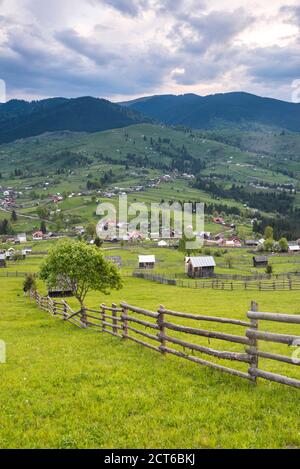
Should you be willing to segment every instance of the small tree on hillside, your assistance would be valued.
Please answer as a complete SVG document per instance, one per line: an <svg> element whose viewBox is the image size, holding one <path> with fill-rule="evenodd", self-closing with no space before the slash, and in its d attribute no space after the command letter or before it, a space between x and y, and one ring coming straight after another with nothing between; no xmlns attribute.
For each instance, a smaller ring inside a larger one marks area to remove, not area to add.
<svg viewBox="0 0 300 469"><path fill-rule="evenodd" d="M16 222L18 218L17 215L16 211L14 209L11 214L11 220L12 222Z"/></svg>
<svg viewBox="0 0 300 469"><path fill-rule="evenodd" d="M267 239L272 239L272 241L274 236L273 232L273 228L271 226L267 226L265 229L264 233L264 237L267 241Z"/></svg>
<svg viewBox="0 0 300 469"><path fill-rule="evenodd" d="M118 289L122 288L122 282L120 274L117 267L113 264L105 260L100 250L96 246L86 245L84 242L78 241L65 240L60 242L52 249L41 267L40 277L47 282L48 286L54 288L63 278L80 304L82 310L84 307L84 302L87 294L90 290L99 291L107 295L111 289Z"/></svg>
<svg viewBox="0 0 300 469"><path fill-rule="evenodd" d="M229 269L233 268L234 260L234 256L233 258L232 254L227 254L224 256L224 260Z"/></svg>
<svg viewBox="0 0 300 469"><path fill-rule="evenodd" d="M30 273L26 275L23 285L23 290L25 295L26 294L32 290L35 291L36 289L36 280L33 274Z"/></svg>
<svg viewBox="0 0 300 469"><path fill-rule="evenodd" d="M287 239L283 237L284 238L281 238L278 242L279 248L281 252L287 252L289 247L288 244L288 243Z"/></svg>

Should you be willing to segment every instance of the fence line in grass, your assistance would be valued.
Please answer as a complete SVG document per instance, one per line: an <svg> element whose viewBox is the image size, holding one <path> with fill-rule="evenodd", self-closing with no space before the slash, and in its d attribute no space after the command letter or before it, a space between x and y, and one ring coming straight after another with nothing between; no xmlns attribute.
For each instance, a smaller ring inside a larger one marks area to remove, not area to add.
<svg viewBox="0 0 300 469"><path fill-rule="evenodd" d="M181 280L167 277L162 274L156 274L144 272L134 272L132 277L140 278L162 284L178 286L183 288L202 289L208 288L218 290L225 290L229 291L238 290L247 290L251 291L255 290L262 291L277 291L300 290L300 276L284 277L281 279L262 280L258 281L254 280L250 281L238 281L215 278L199 279L200 280L190 279L185 279Z"/></svg>
<svg viewBox="0 0 300 469"><path fill-rule="evenodd" d="M269 321L296 325L300 325L300 315L282 314L275 314L258 311L258 305L253 302L245 320L187 313L170 310L161 305L156 312L133 306L123 301L119 306L113 303L111 307L101 303L99 309L85 308L75 312L65 300L56 301L49 297L44 297L36 291L31 291L30 296L40 308L81 328L94 328L99 331L126 340L130 340L140 345L165 355L169 354L233 375L246 379L254 384L261 378L294 387L300 388L300 380L260 369L259 364L260 358L292 365L299 366L300 360L260 349L258 344L262 341L290 345L300 344L300 335L277 334L258 330L259 322L264 321ZM199 337L216 340L244 347L242 351L220 350L189 341L194 337ZM211 324L221 324L245 329L243 335L207 329L199 328L198 323ZM234 368L195 356L195 352L222 360L241 363L245 365L247 369L243 370ZM179 319L192 321L196 322L197 327L176 323Z"/></svg>

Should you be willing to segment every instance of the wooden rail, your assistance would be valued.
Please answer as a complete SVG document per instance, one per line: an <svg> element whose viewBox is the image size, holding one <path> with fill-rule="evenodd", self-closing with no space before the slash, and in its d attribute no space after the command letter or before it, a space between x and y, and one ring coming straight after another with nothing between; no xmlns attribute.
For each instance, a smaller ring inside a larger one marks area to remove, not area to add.
<svg viewBox="0 0 300 469"><path fill-rule="evenodd" d="M274 361L299 367L300 360L273 352L259 349L259 342L283 344L291 346L300 344L300 335L292 334L284 334L258 330L261 321L290 324L293 328L300 324L300 315L294 314L276 314L258 311L258 306L255 302L251 302L251 309L247 314L248 322L237 319L187 313L170 310L161 305L156 312L121 302L120 307L113 303L111 307L104 304L99 305L99 309L84 308L76 312L64 301L56 301L48 297L43 297L37 292L31 292L31 298L34 298L40 308L73 324L82 328L93 327L97 330L125 340L129 340L155 351L163 355L169 354L248 380L254 384L261 378L294 387L300 388L300 380L260 369L259 364L259 359ZM203 324L212 323L229 327L243 328L243 335L205 329L198 327L198 323ZM218 349L218 345L211 347L202 342L206 339L217 344L228 342L234 349L224 350ZM170 322L166 319L170 315L175 321L182 320L189 321L188 325L183 325L176 322ZM226 364L219 364L223 360L232 363L239 363L238 369ZM195 353L203 354L212 358L207 360L195 355ZM189 325L192 321L197 324L196 328ZM199 343L193 342L185 337L193 338ZM239 352L235 348L245 346ZM245 365L245 371L239 368Z"/></svg>

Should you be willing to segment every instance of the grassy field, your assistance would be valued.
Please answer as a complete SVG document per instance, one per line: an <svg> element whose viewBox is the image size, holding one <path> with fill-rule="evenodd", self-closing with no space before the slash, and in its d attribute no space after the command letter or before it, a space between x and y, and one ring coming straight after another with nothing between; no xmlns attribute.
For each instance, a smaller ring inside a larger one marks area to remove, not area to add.
<svg viewBox="0 0 300 469"><path fill-rule="evenodd" d="M0 448L7 448L185 448L300 448L299 390L260 380L257 388L237 378L169 356L164 357L140 346L89 330L84 331L40 311L22 292L22 278L0 278L1 301L0 306L0 338L7 344L7 363L0 366L1 381L0 390ZM124 278L124 289L108 297L92 292L86 301L89 306L98 307L100 303L125 300L132 304L155 310L161 302L168 308L244 319L252 299L256 300L263 311L300 313L298 292L237 292L202 291L188 290L188 304L184 289L155 284L132 278ZM265 369L300 378L298 371L290 372L288 365L263 361L262 365ZM36 260L27 266L27 270L35 270L41 260ZM287 332L287 326L278 325L277 332ZM214 348L222 347L216 339L209 344ZM213 330L229 330L218 325ZM39 282L39 290L45 291L43 284ZM69 302L75 307L74 299ZM199 343L207 344L207 339Z"/></svg>

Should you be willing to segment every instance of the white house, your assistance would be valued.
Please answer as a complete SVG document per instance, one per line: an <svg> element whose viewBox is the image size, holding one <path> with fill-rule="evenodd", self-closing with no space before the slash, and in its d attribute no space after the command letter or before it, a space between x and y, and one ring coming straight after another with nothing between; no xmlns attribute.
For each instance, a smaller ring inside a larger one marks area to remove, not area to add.
<svg viewBox="0 0 300 469"><path fill-rule="evenodd" d="M156 260L154 255L139 255L139 268L148 269L154 268Z"/></svg>
<svg viewBox="0 0 300 469"><path fill-rule="evenodd" d="M288 247L288 251L290 254L299 253L300 251L300 246L297 244L293 245L289 245Z"/></svg>
<svg viewBox="0 0 300 469"><path fill-rule="evenodd" d="M167 247L168 245L168 243L166 241L162 240L158 242L158 247Z"/></svg>
<svg viewBox="0 0 300 469"><path fill-rule="evenodd" d="M19 235L18 233L16 239L21 243L26 243L27 241L26 233L20 233Z"/></svg>

